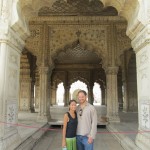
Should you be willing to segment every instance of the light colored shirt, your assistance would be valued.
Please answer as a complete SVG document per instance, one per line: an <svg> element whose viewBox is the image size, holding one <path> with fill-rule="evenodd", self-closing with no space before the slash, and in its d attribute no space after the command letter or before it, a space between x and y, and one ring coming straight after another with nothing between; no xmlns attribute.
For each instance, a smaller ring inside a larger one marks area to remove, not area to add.
<svg viewBox="0 0 150 150"><path fill-rule="evenodd" d="M97 131L97 114L96 110L94 106L88 103L87 102L85 106L82 110L82 114L81 112L81 109L80 104L77 108L78 125L77 128L77 135L87 136L91 136L94 140L95 139Z"/></svg>

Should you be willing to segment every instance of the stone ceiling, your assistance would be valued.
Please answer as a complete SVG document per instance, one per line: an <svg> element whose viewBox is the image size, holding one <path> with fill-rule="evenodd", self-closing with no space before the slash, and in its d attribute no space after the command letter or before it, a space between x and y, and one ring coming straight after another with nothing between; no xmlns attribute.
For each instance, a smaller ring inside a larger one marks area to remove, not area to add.
<svg viewBox="0 0 150 150"><path fill-rule="evenodd" d="M57 0L57 1L53 3L52 7L45 6L47 7L42 7L39 11L38 15L41 16L45 16L62 15L75 15L73 16L82 15L86 15L103 16L117 16L118 14L116 10L112 7L106 7L104 8L103 4L98 0L90 0L92 1L86 0Z"/></svg>
<svg viewBox="0 0 150 150"><path fill-rule="evenodd" d="M87 50L83 48L82 47L79 42L74 48L68 48L67 50L60 52L57 56L54 61L57 64L72 64L70 63L79 64L98 64L102 61L101 60L97 55L97 54L92 51Z"/></svg>

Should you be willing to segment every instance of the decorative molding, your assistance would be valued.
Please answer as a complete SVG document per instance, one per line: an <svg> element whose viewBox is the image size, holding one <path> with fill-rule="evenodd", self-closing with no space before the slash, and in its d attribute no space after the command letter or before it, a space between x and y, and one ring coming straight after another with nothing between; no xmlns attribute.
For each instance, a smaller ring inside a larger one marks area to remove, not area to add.
<svg viewBox="0 0 150 150"><path fill-rule="evenodd" d="M103 24L115 22L122 22L126 23L126 21L123 17L117 16L46 16L42 17L36 16L38 17L31 18L30 20L31 24L32 22L36 23L35 22L39 24L39 23L43 23L45 21L49 23L47 24L56 24L56 22L61 24L61 23L65 24L69 23L80 24L91 23L89 24L101 23Z"/></svg>
<svg viewBox="0 0 150 150"><path fill-rule="evenodd" d="M79 31L80 31L80 35L79 40L81 44L82 47L88 49L95 51L97 51L97 54L102 57L105 58L107 50L107 27L108 25L103 26L99 25L57 25L53 26L50 26L50 34L49 32L50 38L50 43L49 41L50 47L51 55L55 55L57 52L58 51L67 49L68 46L69 48L69 43L72 44L73 44L78 40L78 36L75 34Z"/></svg>
<svg viewBox="0 0 150 150"><path fill-rule="evenodd" d="M150 105L146 104L141 104L141 115L140 113L141 117L141 125L143 129L150 129Z"/></svg>
<svg viewBox="0 0 150 150"><path fill-rule="evenodd" d="M81 0L67 1L68 2L61 0L57 0L56 3L55 1L51 7L49 6L42 7L39 11L38 15L41 16L47 16L62 15L60 16L67 15L87 15L87 14L91 16L91 15L98 16L96 15L105 16L109 16L109 15L113 16L117 16L118 14L117 10L116 9L112 7L108 7L104 8L103 3L98 0L91 1L85 0L86 1Z"/></svg>
<svg viewBox="0 0 150 150"><path fill-rule="evenodd" d="M117 39L116 40L118 41L116 41L118 52L118 56L119 58L122 53L123 55L124 50L130 49L131 47L131 41L127 35L126 34L127 25L125 24L116 24L116 33L117 37L116 35Z"/></svg>
<svg viewBox="0 0 150 150"><path fill-rule="evenodd" d="M66 74L65 71L54 71L52 75L52 81L59 82L64 82L65 84L65 78Z"/></svg>
<svg viewBox="0 0 150 150"><path fill-rule="evenodd" d="M121 22L126 24L126 20L119 19L112 17L113 18L107 16L100 18L102 17L84 16L64 16L60 17L58 16L54 16L52 17L48 17L50 18L45 17L41 20L42 17L38 17L38 19L34 21L35 17L30 23L31 37L28 38L26 44L26 48L30 51L35 55L37 56L37 65L40 64L41 60L41 49L43 49L43 38L45 39L45 43L46 45L44 49L47 56L48 56L50 65L51 61L53 65L53 62L49 59L54 59L55 56L61 51L65 51L68 47L72 47L79 40L83 49L89 50L95 52L102 61L103 65L106 65L106 58L108 55L107 47L108 43L107 42L109 31L108 31L111 21L114 20ZM46 23L47 27L48 25L47 35L43 35L44 31L42 30ZM78 36L77 33L81 33Z"/></svg>
<svg viewBox="0 0 150 150"><path fill-rule="evenodd" d="M19 110L22 111L30 111L31 97L31 83L30 70L30 66L28 58L26 53L23 53L21 56L20 73L20 91L19 95L20 93L19 98Z"/></svg>
<svg viewBox="0 0 150 150"><path fill-rule="evenodd" d="M39 66L39 76L42 74L48 74L49 68L50 67Z"/></svg>
<svg viewBox="0 0 150 150"><path fill-rule="evenodd" d="M10 6L9 8L10 4L8 1L9 0L2 0L1 13L1 18L5 21L9 18L10 12Z"/></svg>
<svg viewBox="0 0 150 150"><path fill-rule="evenodd" d="M29 25L30 30L31 34L31 35L28 39L27 37L25 48L26 46L26 50L27 49L36 56L39 56L40 54L41 49L42 51L42 44L43 44L42 42L43 38L42 40L43 32L43 25L37 25L31 24L33 25Z"/></svg>
<svg viewBox="0 0 150 150"><path fill-rule="evenodd" d="M150 43L150 25L149 25L145 27L142 31L138 32L137 36L135 36L137 37L133 39L132 43L131 43L135 52L137 52L149 43Z"/></svg>
<svg viewBox="0 0 150 150"><path fill-rule="evenodd" d="M13 126L10 124L15 124L16 122L16 112L17 112L16 108L16 104L7 104L7 124L8 122L7 127Z"/></svg>
<svg viewBox="0 0 150 150"><path fill-rule="evenodd" d="M4 33L0 35L0 42L4 43L8 43L10 46L14 48L20 52L23 48L25 44L23 40L19 37L19 35L10 28L9 29L8 34L6 34Z"/></svg>
<svg viewBox="0 0 150 150"><path fill-rule="evenodd" d="M107 67L105 72L106 72L107 75L117 75L118 71L119 68L117 67Z"/></svg>

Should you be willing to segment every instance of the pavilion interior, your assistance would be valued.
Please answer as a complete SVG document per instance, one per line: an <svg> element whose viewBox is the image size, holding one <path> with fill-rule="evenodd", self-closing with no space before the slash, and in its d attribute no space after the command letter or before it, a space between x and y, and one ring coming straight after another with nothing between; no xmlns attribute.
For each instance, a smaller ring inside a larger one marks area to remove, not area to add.
<svg viewBox="0 0 150 150"><path fill-rule="evenodd" d="M43 126L46 122L40 120L38 116L45 113L45 116L49 116L48 122L61 124L63 118L63 114L68 110L68 103L70 99L74 99L78 101L77 96L77 92L81 89L86 90L88 94L88 102L95 106L98 114L98 121L100 125L106 125L106 128L110 131L138 131L138 110L137 89L136 66L136 60L135 53L132 48L130 39L126 36L127 22L123 17L118 16L118 13L116 9L112 7L104 7L102 3L98 0L91 1L87 0L81 1L83 0L57 0L50 6L45 6L40 9L37 16L29 18L29 29L31 34L26 40L26 44L21 56L20 65L20 88L18 121L23 124ZM122 141L122 136L130 139L131 145L134 145L136 134L123 135L121 136L114 134L118 140ZM22 138L26 139L38 130L26 129L22 133ZM46 103L45 110L41 110L44 101L42 94L46 91ZM46 69L41 70L41 66ZM23 127L19 127L20 132Z"/></svg>

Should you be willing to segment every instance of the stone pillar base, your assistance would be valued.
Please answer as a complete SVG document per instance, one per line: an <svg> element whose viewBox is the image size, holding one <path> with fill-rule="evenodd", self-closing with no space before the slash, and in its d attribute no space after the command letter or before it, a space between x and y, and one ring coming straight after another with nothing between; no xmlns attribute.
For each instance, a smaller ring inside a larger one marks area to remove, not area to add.
<svg viewBox="0 0 150 150"><path fill-rule="evenodd" d="M136 137L136 141L135 141L137 146L143 150L149 150L150 148L150 135L146 134L144 134L138 133Z"/></svg>
<svg viewBox="0 0 150 150"><path fill-rule="evenodd" d="M120 119L118 115L116 116L108 116L108 121L111 122L120 122Z"/></svg>

